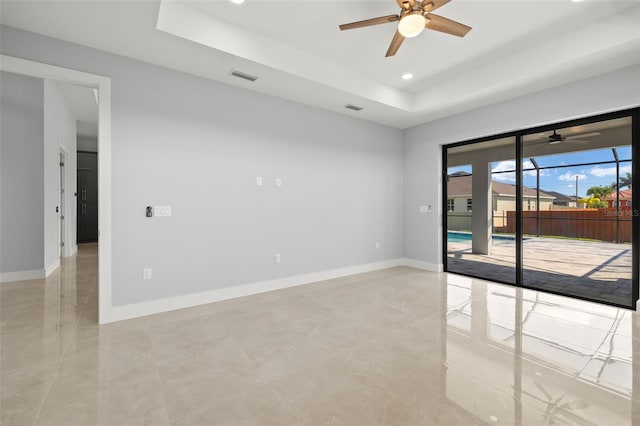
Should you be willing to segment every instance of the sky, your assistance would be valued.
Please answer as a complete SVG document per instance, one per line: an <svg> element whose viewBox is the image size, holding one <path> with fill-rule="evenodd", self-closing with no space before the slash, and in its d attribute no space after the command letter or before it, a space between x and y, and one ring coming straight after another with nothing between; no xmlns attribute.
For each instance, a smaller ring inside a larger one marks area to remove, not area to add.
<svg viewBox="0 0 640 426"><path fill-rule="evenodd" d="M548 156L533 157L540 167L567 166L571 167L552 168L540 170L540 190L545 191L554 191L570 196L576 196L576 176L578 177L577 186L579 198L585 197L588 189L594 186L607 186L616 181L616 167L612 150L608 148L606 149L584 151ZM492 163L492 172L509 172L507 173L493 173L493 179L501 182L515 184L515 160L508 160ZM620 176L624 177L627 173L631 173L631 161L623 161L631 159L631 146L617 148L618 155L620 160ZM524 186L536 188L536 172L530 159L525 159L523 163L524 173ZM449 167L449 175L458 171L473 172L470 166ZM612 160L613 164L605 164L581 166L572 166L576 164L594 163Z"/></svg>

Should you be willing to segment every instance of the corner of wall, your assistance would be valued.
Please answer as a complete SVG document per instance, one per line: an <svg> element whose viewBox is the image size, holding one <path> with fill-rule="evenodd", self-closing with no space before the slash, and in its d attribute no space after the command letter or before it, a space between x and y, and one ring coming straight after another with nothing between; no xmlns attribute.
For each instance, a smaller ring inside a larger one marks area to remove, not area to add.
<svg viewBox="0 0 640 426"><path fill-rule="evenodd" d="M402 258L402 265L422 270L433 272L441 273L444 269L442 263L431 263L417 260L408 258Z"/></svg>

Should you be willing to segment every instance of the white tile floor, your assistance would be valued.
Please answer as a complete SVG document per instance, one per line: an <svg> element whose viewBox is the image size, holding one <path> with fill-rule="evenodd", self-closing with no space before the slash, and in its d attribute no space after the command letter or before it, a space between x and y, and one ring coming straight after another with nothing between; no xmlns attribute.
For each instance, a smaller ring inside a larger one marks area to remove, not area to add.
<svg viewBox="0 0 640 426"><path fill-rule="evenodd" d="M47 280L0 284L1 381L0 424L5 425L160 425L164 424L311 425L339 424L358 425L488 425L493 424L640 425L640 323L636 314L619 309L455 276L398 268L375 272L106 325L97 326L96 246L86 246Z"/></svg>

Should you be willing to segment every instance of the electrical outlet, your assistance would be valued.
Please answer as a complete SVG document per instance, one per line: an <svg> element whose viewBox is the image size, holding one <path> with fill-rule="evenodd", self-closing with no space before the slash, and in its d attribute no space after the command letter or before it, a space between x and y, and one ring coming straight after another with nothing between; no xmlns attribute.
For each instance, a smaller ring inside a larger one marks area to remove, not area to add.
<svg viewBox="0 0 640 426"><path fill-rule="evenodd" d="M278 254L275 254L275 263L279 264L280 262L281 264L281 257L280 253L276 253Z"/></svg>
<svg viewBox="0 0 640 426"><path fill-rule="evenodd" d="M275 183L277 187L281 187L282 185L282 179L280 178L276 178L275 181Z"/></svg>
<svg viewBox="0 0 640 426"><path fill-rule="evenodd" d="M380 242L376 242L375 247L376 249L380 249L381 245L380 246Z"/></svg>
<svg viewBox="0 0 640 426"><path fill-rule="evenodd" d="M152 279L152 269L150 268L143 268L143 280L148 280Z"/></svg>
<svg viewBox="0 0 640 426"><path fill-rule="evenodd" d="M262 186L263 183L262 178L261 176L257 176L256 179L256 185L258 186Z"/></svg>

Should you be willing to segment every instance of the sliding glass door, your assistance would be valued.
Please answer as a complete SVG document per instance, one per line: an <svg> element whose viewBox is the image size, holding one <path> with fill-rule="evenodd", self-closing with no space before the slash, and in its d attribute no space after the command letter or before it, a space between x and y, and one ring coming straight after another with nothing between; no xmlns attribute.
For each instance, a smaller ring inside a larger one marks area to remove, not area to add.
<svg viewBox="0 0 640 426"><path fill-rule="evenodd" d="M515 137L506 137L448 149L447 167L447 222L447 261L449 271L469 275L480 276L495 281L512 284L516 283L516 249L515 230L508 227L508 212L514 212L516 206Z"/></svg>
<svg viewBox="0 0 640 426"><path fill-rule="evenodd" d="M444 173L443 201L446 229L444 248L445 271L625 307L634 307L638 296L639 203L633 192L635 182L637 186L639 122L638 109L543 127L445 146L443 151Z"/></svg>
<svg viewBox="0 0 640 426"><path fill-rule="evenodd" d="M630 306L632 295L632 173L632 123L631 116L577 126L563 127L550 131L530 133L523 136L523 188L535 188L535 191L523 191L522 223L523 227L523 284L529 287L621 305Z"/></svg>

